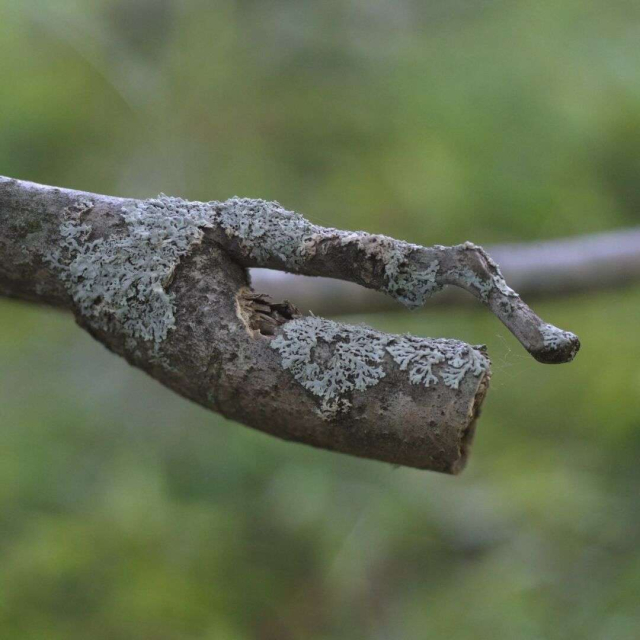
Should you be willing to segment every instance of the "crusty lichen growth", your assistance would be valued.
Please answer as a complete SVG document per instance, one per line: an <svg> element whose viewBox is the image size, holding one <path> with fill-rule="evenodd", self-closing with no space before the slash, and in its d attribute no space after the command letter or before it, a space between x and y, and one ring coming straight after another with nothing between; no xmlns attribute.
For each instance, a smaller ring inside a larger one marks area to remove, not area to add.
<svg viewBox="0 0 640 640"><path fill-rule="evenodd" d="M350 404L344 395L353 390L363 391L377 383L385 374L382 364L385 353L381 334L363 327L346 325L315 317L304 317L285 324L283 333L271 342L271 347L280 352L283 368L290 370L300 384L322 400L321 413L328 417L340 409L346 409ZM329 353L321 352L322 344L331 346Z"/></svg>
<svg viewBox="0 0 640 640"><path fill-rule="evenodd" d="M411 384L421 384L428 388L441 380L449 388L457 389L467 374L479 376L489 369L489 360L482 352L459 341L445 339L431 340L408 335L400 336L378 332L363 326L351 326L315 317L305 317L286 323L281 334L271 342L271 347L280 353L282 366L291 372L297 381L321 400L320 413L327 419L350 407L349 395L355 391L363 391L377 384L385 375L385 354L389 354L401 370L408 370Z"/></svg>
<svg viewBox="0 0 640 640"><path fill-rule="evenodd" d="M468 288L475 290L481 300L487 303L492 292L496 291L508 298L517 298L518 296L514 290L508 286L497 263L489 256L483 248L470 242L466 242L453 248L465 251L475 251L485 262L489 273L488 277L481 276L468 266L462 266L454 268L447 274L449 278L453 277Z"/></svg>
<svg viewBox="0 0 640 640"><path fill-rule="evenodd" d="M487 302L490 294L494 287L494 282L490 279L483 279L469 267L464 266L454 269L450 271L450 275L454 277L468 288L473 288L483 302Z"/></svg>
<svg viewBox="0 0 640 640"><path fill-rule="evenodd" d="M413 253L420 250L420 246L391 238L383 235L373 235L362 232L338 232L340 236L340 241L342 245L354 244L370 258L379 260L384 266L385 280L382 287L383 290L409 308L421 307L429 297L443 288L437 281L439 266L438 260L432 260L426 269L419 269L409 261Z"/></svg>
<svg viewBox="0 0 640 640"><path fill-rule="evenodd" d="M58 270L72 295L80 313L99 329L122 332L129 340L150 342L155 354L175 324L173 295L166 290L180 261L202 241L205 229L217 227L230 237L236 239L241 252L260 266L278 260L285 269L296 271L319 252L326 253L331 246L353 246L375 265L384 280L378 286L410 308L421 306L452 275L478 291L485 302L494 288L508 296L516 296L507 286L497 266L480 248L470 243L450 249L477 250L491 268L489 279L483 278L466 265L445 274L438 259L420 260L421 247L384 236L320 227L275 202L235 197L223 202L192 202L160 195L157 199L135 202L121 211L125 226L106 237L91 238L92 229L83 219L83 206L92 207L90 202L68 211L59 231L64 241L49 257L50 263Z"/></svg>
<svg viewBox="0 0 640 640"><path fill-rule="evenodd" d="M551 349L557 349L568 341L575 337L575 334L560 329L552 325L544 323L540 328L543 339L544 346Z"/></svg>
<svg viewBox="0 0 640 640"><path fill-rule="evenodd" d="M489 369L490 362L483 352L484 346L473 347L457 340L445 339L426 339L407 335L398 337L392 336L387 349L401 370L408 370L410 381L414 384L422 384L427 387L438 383L438 377L434 369L435 365L443 365L440 372L440 376L445 385L454 389L458 389L460 384L468 373L478 376Z"/></svg>
<svg viewBox="0 0 640 640"><path fill-rule="evenodd" d="M91 228L84 223L79 211L69 211L61 230L64 240L62 246L50 256L50 263L59 268L82 314L103 329L119 329L129 337L153 342L155 351L174 325L174 299L166 289L180 260L202 241L203 229L219 227L230 237L237 239L241 251L259 265L278 259L285 269L298 270L319 251L326 251L326 244L353 245L368 258L378 263L384 274L382 289L410 308L419 307L432 295L441 289L439 261L435 258L423 267L411 260L414 253L422 250L419 246L380 235L343 231L314 225L297 213L286 210L277 202L235 197L223 202L193 202L161 195L157 198L138 202L123 210L126 228L108 237L90 240ZM502 277L486 283L469 270L459 273L480 289L484 299L493 285L504 289Z"/></svg>
<svg viewBox="0 0 640 640"><path fill-rule="evenodd" d="M321 228L310 223L303 216L285 209L277 202L272 202L256 199L234 197L222 203L210 203L216 220L225 231L228 236L237 238L244 252L260 263L275 257L291 268L299 267L308 259L315 254L315 243Z"/></svg>
<svg viewBox="0 0 640 640"><path fill-rule="evenodd" d="M91 203L67 211L59 232L64 242L48 256L50 264L57 269L72 295L80 313L99 329L121 332L130 339L140 339L152 343L155 353L175 324L173 295L166 290L181 259L202 241L204 229L219 225L228 235L237 237L244 250L258 261L276 256L293 269L313 253L312 233L317 229L297 214L284 210L278 203L259 200L233 198L225 202L192 202L160 194L159 198L137 202L121 211L126 227L108 237L90 240L91 226L82 221L82 212L91 209Z"/></svg>
<svg viewBox="0 0 640 640"><path fill-rule="evenodd" d="M441 289L436 280L439 265L437 260L432 261L425 270L419 270L410 265L409 257L421 247L382 235L374 235L363 232L351 232L314 225L299 214L285 209L278 203L236 197L221 203L212 203L217 221L229 236L237 238L244 253L260 263L275 258L294 271L323 249L322 242L344 245L353 244L369 258L379 261L383 268L385 277L382 289L408 307L413 308L422 306L428 297Z"/></svg>
<svg viewBox="0 0 640 640"><path fill-rule="evenodd" d="M174 297L166 289L181 258L187 254L201 241L204 228L213 224L207 208L197 203L161 196L157 199L138 202L132 207L123 209L122 214L126 227L105 238L90 239L92 227L82 221L82 214L93 206L90 202L66 212L66 219L60 227L63 243L48 256L50 264L57 269L72 295L80 313L98 329L121 332L130 339L140 339L151 343L155 352L175 324L174 313Z"/></svg>
<svg viewBox="0 0 640 640"><path fill-rule="evenodd" d="M467 242L463 245L466 250L474 250L479 252L482 256L492 272L491 279L492 285L499 291L506 296L511 297L517 297L517 293L512 288L508 286L498 265L483 248L471 242Z"/></svg>

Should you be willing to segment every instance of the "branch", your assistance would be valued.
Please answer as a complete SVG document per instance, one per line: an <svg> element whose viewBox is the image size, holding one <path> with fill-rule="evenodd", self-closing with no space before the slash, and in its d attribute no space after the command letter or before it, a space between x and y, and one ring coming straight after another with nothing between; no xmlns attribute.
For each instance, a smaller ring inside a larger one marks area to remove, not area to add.
<svg viewBox="0 0 640 640"><path fill-rule="evenodd" d="M199 203L163 196L150 200L124 199L50 187L0 177L0 294L72 309L79 323L106 346L180 394L226 416L279 437L342 452L415 467L455 473L463 468L491 375L484 347L473 347L457 341L393 335L313 317L303 317L290 302L277 303L249 288L247 266L344 279L384 292L413 308L444 287L451 284L471 292L497 315L537 360L550 363L571 361L580 346L576 337L541 321L506 284L497 266L483 250L472 244L426 248L382 236L318 227L275 203L234 198L224 202Z"/></svg>
<svg viewBox="0 0 640 640"><path fill-rule="evenodd" d="M521 294L534 298L589 292L624 286L640 281L640 227L635 227L610 232L537 242L491 246L486 250L498 263L510 285ZM396 301L378 292L343 281L321 277L312 279L265 269L251 269L252 285L276 297L287 295L295 299L300 308L312 310L316 314L333 315L390 311L398 308ZM432 304L465 304L470 298L451 289L433 299Z"/></svg>

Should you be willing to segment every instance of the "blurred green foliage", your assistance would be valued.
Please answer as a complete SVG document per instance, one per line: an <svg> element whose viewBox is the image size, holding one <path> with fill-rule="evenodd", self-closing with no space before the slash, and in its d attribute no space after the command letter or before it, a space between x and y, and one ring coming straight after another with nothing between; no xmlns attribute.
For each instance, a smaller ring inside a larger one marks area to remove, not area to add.
<svg viewBox="0 0 640 640"><path fill-rule="evenodd" d="M383 329L488 343L495 373L469 469L458 479L330 454L274 440L192 406L104 351L61 313L7 301L0 303L0 637L15 639L287 640L514 639L634 640L640 636L640 466L640 288L554 300L535 306L544 318L579 334L584 348L572 365L538 366L485 310L442 310L355 318ZM381 232L423 243L490 242L561 236L639 223L640 217L640 5L636 0L582 1L420 0L239 1L115 0L0 0L0 174L117 195L148 197L161 191L201 200L237 195L273 198L323 224Z"/></svg>

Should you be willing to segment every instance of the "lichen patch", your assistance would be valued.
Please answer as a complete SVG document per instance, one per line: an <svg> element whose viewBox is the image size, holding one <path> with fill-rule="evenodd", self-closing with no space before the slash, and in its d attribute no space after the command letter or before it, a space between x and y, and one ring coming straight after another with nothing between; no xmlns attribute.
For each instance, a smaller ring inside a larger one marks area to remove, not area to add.
<svg viewBox="0 0 640 640"><path fill-rule="evenodd" d="M387 352L402 371L408 371L410 383L429 387L441 381L450 388L457 389L467 373L478 376L489 369L489 360L481 351L458 341L445 339L431 340L408 335L399 336L378 332L366 327L347 325L315 317L305 317L286 323L280 335L271 342L271 347L280 353L282 366L291 372L298 382L321 400L320 413L327 419L350 407L349 395L356 391L364 391L377 384L385 375L385 357Z"/></svg>
<svg viewBox="0 0 640 640"><path fill-rule="evenodd" d="M217 221L229 236L237 238L244 252L261 264L275 257L291 268L298 267L315 254L315 237L321 229L306 220L303 216L285 209L277 202L235 197L221 203L215 203L214 209Z"/></svg>
<svg viewBox="0 0 640 640"><path fill-rule="evenodd" d="M382 235L373 235L362 232L339 232L341 236L340 241L342 245L355 244L366 256L380 261L384 266L384 282L381 289L409 308L416 308L422 306L426 300L442 288L437 279L439 268L439 260L433 260L424 270L411 263L410 256L422 248L417 245L398 240Z"/></svg>
<svg viewBox="0 0 640 640"><path fill-rule="evenodd" d="M213 224L208 208L200 203L191 203L175 198L161 196L157 199L138 202L132 207L123 209L122 215L127 226L105 238L89 239L92 229L74 212L70 212L60 229L63 242L49 257L49 263L56 269L67 286L80 313L98 329L109 331L120 331L129 339L140 339L152 343L154 353L175 324L174 313L174 295L165 291L180 260L201 241L203 234L202 228Z"/></svg>
<svg viewBox="0 0 640 640"><path fill-rule="evenodd" d="M60 228L62 243L49 257L50 264L59 271L82 315L98 329L121 332L130 341L141 340L151 343L155 354L175 325L175 298L168 289L177 266L202 240L205 229L217 227L237 240L241 251L263 266L277 259L284 268L295 271L332 243L355 246L374 262L384 275L381 288L410 308L421 306L429 296L441 289L444 274L437 259L421 265L419 256L413 255L422 247L380 235L341 231L314 225L298 214L285 209L277 202L235 197L223 202L193 202L161 195L157 198L135 202L122 210L124 224L105 237L91 239L92 227L83 220L82 210L92 203L83 203L69 211ZM480 248L468 243L461 248L479 250L489 264L492 275L491 280L484 280L466 266L456 276L476 289L485 301L494 287L507 295L515 295L506 285L498 268ZM347 376L345 386L355 379L356 389L363 385L359 368L354 364L355 370ZM356 335L342 336L341 344L357 344ZM260 315L258 319L269 321L269 313Z"/></svg>
<svg viewBox="0 0 640 640"><path fill-rule="evenodd" d="M136 202L121 212L126 226L107 237L90 240L91 226L83 222L80 210L69 210L60 228L62 244L48 256L49 262L59 273L71 293L80 313L98 329L122 332L129 341L139 339L152 343L155 354L175 324L175 299L167 288L181 259L202 241L204 229L219 226L231 237L236 237L244 251L260 262L277 257L293 270L314 254L319 228L309 223L301 216L282 208L278 203L252 199L232 198L224 202L193 202L161 195L157 198ZM294 317L283 307L275 310L287 321ZM264 330L270 318L259 316L260 324Z"/></svg>
<svg viewBox="0 0 640 640"><path fill-rule="evenodd" d="M486 302L492 290L495 289L507 297L518 297L518 295L512 288L508 286L501 271L499 266L483 248L468 241L461 245L463 249L478 252L483 258L490 273L490 279L486 280L481 278L468 267L458 271L457 274L463 282L477 289L482 300Z"/></svg>
<svg viewBox="0 0 640 640"><path fill-rule="evenodd" d="M478 376L489 369L489 360L482 352L484 346L474 347L456 340L446 339L426 339L407 335L403 336L392 337L390 343L386 348L402 371L407 369L411 384L421 384L427 387L437 384L439 380L434 369L436 365L443 365L439 374L445 385L454 389L458 389L460 384L468 373Z"/></svg>
<svg viewBox="0 0 640 640"><path fill-rule="evenodd" d="M562 330L552 325L546 323L541 325L540 330L543 339L543 343L546 348L555 350L562 347L563 348L569 343L575 342L577 338L574 333Z"/></svg>
<svg viewBox="0 0 640 640"><path fill-rule="evenodd" d="M385 344L379 333L363 327L346 325L316 317L305 317L287 323L279 336L271 342L271 347L280 353L282 366L291 372L300 384L322 400L321 411L325 416L335 414L338 405L344 410L350 406L344 395L354 390L363 391L376 384L386 375L382 365L385 354Z"/></svg>
<svg viewBox="0 0 640 640"><path fill-rule="evenodd" d="M482 278L469 267L465 266L466 267L456 268L450 272L450 276L461 282L467 287L471 287L476 290L479 297L483 302L487 302L494 285L493 281Z"/></svg>

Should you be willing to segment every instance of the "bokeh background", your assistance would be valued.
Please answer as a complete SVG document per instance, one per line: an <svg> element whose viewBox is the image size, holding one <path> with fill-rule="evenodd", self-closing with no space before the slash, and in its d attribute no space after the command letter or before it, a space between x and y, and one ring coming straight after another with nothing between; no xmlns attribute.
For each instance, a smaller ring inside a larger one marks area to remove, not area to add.
<svg viewBox="0 0 640 640"><path fill-rule="evenodd" d="M9 639L290 640L518 639L634 640L640 636L640 287L537 301L541 316L580 335L584 347L573 364L554 368L534 363L503 327L480 306L352 317L386 330L488 343L494 376L468 469L458 478L392 467L277 441L206 412L166 390L95 343L61 312L0 300L0 637ZM194 199L224 199L234 194L275 199L321 224L385 233L420 243L528 241L640 224L640 4L635 0L328 0L65 0L0 0L0 175L116 195L148 198L162 192Z"/></svg>

